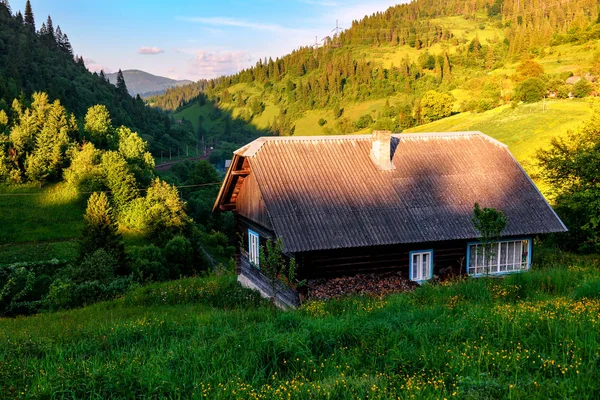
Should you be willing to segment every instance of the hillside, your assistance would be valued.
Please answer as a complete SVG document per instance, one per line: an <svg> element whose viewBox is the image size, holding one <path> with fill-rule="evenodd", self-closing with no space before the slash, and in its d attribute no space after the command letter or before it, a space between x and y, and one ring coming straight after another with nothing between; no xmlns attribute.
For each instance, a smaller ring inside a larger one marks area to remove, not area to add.
<svg viewBox="0 0 600 400"><path fill-rule="evenodd" d="M176 80L160 76L153 75L144 71L136 70L124 70L122 71L129 93L133 96L139 95L143 98L159 95L165 92L169 88L190 84L194 82L187 80ZM117 80L117 73L110 73L105 75L111 84L116 84Z"/></svg>
<svg viewBox="0 0 600 400"><path fill-rule="evenodd" d="M292 135L309 135L361 133L376 129L405 130L458 113L465 113L463 118L475 118L492 110L503 116L502 110L521 98L520 84L527 79L540 79L547 94L560 89L563 97L572 89L564 82L570 75L600 74L597 56L600 34L597 7L586 0L562 4L542 0L543 8L539 8L532 2L484 2L415 0L409 4L396 6L354 22L351 28L336 37L328 37L321 48L304 47L280 58L259 61L255 66L234 75L170 89L163 95L150 99L151 104L174 112L175 118L189 121L196 131L216 142L231 142L233 137L217 127L224 125L225 119L210 110L217 107L229 118L236 118L247 130L238 129L237 145L253 139L248 133L255 129L261 134ZM520 132L523 143L547 142L547 133L560 134L566 133L553 124L540 139L537 130ZM439 112L431 102L424 101L425 95L432 92L434 101L450 102L450 106ZM556 107L551 114L564 120L570 118L569 111ZM581 122L588 114L577 113L572 123ZM502 140L503 135L494 129L485 132ZM526 125L537 126L533 112ZM526 70L528 64L539 65L541 70ZM514 128L507 119L505 126L508 130ZM523 111L522 120L528 119Z"/></svg>
<svg viewBox="0 0 600 400"><path fill-rule="evenodd" d="M425 286L408 293L378 298L359 296L339 300L310 302L297 311L273 313L268 303L253 292L240 288L233 275L182 280L139 288L119 299L77 310L15 319L0 319L0 390L5 398L32 398L60 396L72 398L93 397L270 398L473 398L525 398L532 399L565 398L592 399L598 391L598 320L600 275L595 260L566 258L561 262L537 257L537 270L500 279L465 280Z"/></svg>
<svg viewBox="0 0 600 400"><path fill-rule="evenodd" d="M28 101L34 92L46 92L51 100L59 100L66 109L81 121L90 107L99 104L105 105L111 114L113 123L118 126L125 125L140 133L150 144L151 150L154 154L189 143L195 143L195 137L185 125L173 124L169 116L165 113L147 106L142 99L132 97L122 88L117 88L100 75L87 70L82 57L75 57L68 36L60 30L60 26L54 27L51 16L37 29L33 12L29 20L19 13L12 15L3 2L0 2L0 110L6 113L9 118L14 117L13 102L16 98L23 108L28 106ZM2 122L0 132L6 123Z"/></svg>

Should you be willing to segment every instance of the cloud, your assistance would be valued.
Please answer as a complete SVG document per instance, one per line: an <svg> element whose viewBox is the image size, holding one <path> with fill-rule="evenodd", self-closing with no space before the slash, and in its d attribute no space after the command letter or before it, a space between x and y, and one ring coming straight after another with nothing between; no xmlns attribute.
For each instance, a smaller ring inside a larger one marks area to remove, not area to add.
<svg viewBox="0 0 600 400"><path fill-rule="evenodd" d="M140 47L142 48L138 49L138 54L145 55L154 55L162 53L165 51L157 47Z"/></svg>
<svg viewBox="0 0 600 400"><path fill-rule="evenodd" d="M214 26L225 27L237 27L261 31L276 32L280 33L285 32L302 32L304 31L286 28L280 25L274 24L269 24L254 22L250 22L243 20L226 17L178 17L175 19L182 21L191 22Z"/></svg>
<svg viewBox="0 0 600 400"><path fill-rule="evenodd" d="M111 73L112 71L111 69L100 64L88 57L83 57L84 63L87 68L90 72L95 72L99 73L102 69L105 73Z"/></svg>
<svg viewBox="0 0 600 400"><path fill-rule="evenodd" d="M199 76L203 78L212 78L235 73L242 69L246 68L253 64L254 58L250 53L241 51L227 51L223 52L219 51L212 52L212 51L197 50L194 59L192 59L188 69L188 74Z"/></svg>

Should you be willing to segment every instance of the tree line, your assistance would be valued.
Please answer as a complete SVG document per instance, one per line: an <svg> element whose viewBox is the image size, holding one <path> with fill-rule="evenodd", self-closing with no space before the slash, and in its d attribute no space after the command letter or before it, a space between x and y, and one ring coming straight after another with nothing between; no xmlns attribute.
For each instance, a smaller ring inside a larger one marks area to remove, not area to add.
<svg viewBox="0 0 600 400"><path fill-rule="evenodd" d="M74 56L68 35L55 25L50 15L43 23L40 29L36 30L36 20L30 1L26 2L24 14L19 11L13 14L8 0L1 0L0 5L0 109L9 114L14 99L18 99L25 108L34 92L46 92L51 99L59 99L62 105L74 115L79 124L89 107L98 104L104 104L110 112L113 120L118 125L126 125L137 131L149 144L151 152L156 154L163 150L176 147L186 143L195 143L195 137L191 127L177 123L165 113L147 106L140 97L132 98L124 87L111 85L103 75L89 72L82 56Z"/></svg>

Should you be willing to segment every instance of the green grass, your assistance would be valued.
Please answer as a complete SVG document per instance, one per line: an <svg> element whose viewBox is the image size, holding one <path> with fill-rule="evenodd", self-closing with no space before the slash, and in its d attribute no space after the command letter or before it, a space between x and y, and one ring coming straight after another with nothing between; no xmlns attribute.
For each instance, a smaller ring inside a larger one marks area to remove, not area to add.
<svg viewBox="0 0 600 400"><path fill-rule="evenodd" d="M85 204L78 194L65 184L48 185L40 190L36 185L27 185L14 186L0 186L0 219L2 223L2 229L0 229L0 245L11 243L24 243L44 241L58 241L78 237L81 231L83 222L82 216L85 211Z"/></svg>
<svg viewBox="0 0 600 400"><path fill-rule="evenodd" d="M22 244L12 244L0 245L0 264L10 264L20 262L35 262L44 261L52 259L57 259L63 261L70 261L77 258L79 249L79 243L75 240L66 240L54 242L42 242Z"/></svg>
<svg viewBox="0 0 600 400"><path fill-rule="evenodd" d="M546 102L546 111L542 111L543 103L523 104L513 109L509 104L483 113L463 113L431 123L412 128L407 132L436 132L477 130L491 136L507 145L517 160L525 164L531 164L538 149L546 147L552 138L563 136L570 130L574 130L578 128L592 116L592 110L588 102L583 100L555 100Z"/></svg>
<svg viewBox="0 0 600 400"><path fill-rule="evenodd" d="M258 300L255 295L236 286L234 276L189 279L141 288L118 300L72 311L22 318L0 320L0 389L3 398L57 397L74 398L138 398L142 397L211 398L389 398L544 398L593 398L600 388L598 376L600 270L596 259L564 260L562 265L498 279L462 280L441 285L427 285L412 292L380 298L356 297L326 302L311 302L298 311L272 313L267 302Z"/></svg>

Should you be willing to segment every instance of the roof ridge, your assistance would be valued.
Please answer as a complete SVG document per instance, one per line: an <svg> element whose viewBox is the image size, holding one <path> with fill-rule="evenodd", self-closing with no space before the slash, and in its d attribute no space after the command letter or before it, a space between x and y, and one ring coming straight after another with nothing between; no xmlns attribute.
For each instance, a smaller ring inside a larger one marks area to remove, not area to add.
<svg viewBox="0 0 600 400"><path fill-rule="evenodd" d="M372 134L346 134L344 135L326 135L304 136L266 136L260 137L235 151L234 153L246 157L252 157L260 150L265 143L270 142L289 142L312 141L358 140L372 140ZM507 145L480 131L457 131L453 132L424 132L402 133L395 133L391 135L398 139L438 138L451 137L460 137L479 136L501 147L508 148Z"/></svg>

